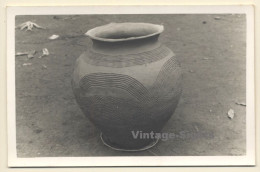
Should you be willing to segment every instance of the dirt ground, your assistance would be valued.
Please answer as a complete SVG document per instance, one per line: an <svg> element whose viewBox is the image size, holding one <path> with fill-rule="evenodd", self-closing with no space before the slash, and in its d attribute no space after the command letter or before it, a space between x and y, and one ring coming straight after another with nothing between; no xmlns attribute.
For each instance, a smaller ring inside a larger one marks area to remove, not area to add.
<svg viewBox="0 0 260 172"><path fill-rule="evenodd" d="M16 53L31 50L37 51L34 58L28 60L26 56L16 56L16 119L17 141L17 152L19 157L104 156L135 156L142 155L149 156L164 155L169 156L242 155L246 154L246 107L235 103L246 101L246 21L244 15L197 15L190 15L114 15L48 16L16 16L16 26L27 21L32 21L46 28L27 31L16 29L15 34L15 40ZM114 151L103 145L99 137L99 132L82 113L75 101L70 82L75 60L84 51L90 47L91 41L84 34L87 30L111 22L146 22L165 25L165 29L160 38L163 43L173 50L182 66L183 74L183 93L179 104L174 114L164 128L163 132L176 134L182 137L160 142L150 150L132 153ZM48 48L50 55L42 58L38 58L42 53L42 48ZM233 109L236 113L233 119L228 118L227 113L229 109ZM51 40L47 38L54 34L60 35L59 39ZM33 65L23 66L24 63L30 63Z"/></svg>

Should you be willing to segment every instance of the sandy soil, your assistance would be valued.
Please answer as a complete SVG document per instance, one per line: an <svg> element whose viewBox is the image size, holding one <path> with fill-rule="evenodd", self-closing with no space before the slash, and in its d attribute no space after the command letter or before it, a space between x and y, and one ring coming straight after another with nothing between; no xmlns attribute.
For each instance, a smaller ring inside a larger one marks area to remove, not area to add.
<svg viewBox="0 0 260 172"><path fill-rule="evenodd" d="M242 155L246 153L246 121L246 106L236 105L236 102L246 102L245 90L246 86L246 30L245 15L111 15L107 16L99 15L89 16L16 16L16 26L26 21L33 21L47 29L33 29L33 31L22 31L16 28L15 35L16 53L31 50L37 51L34 58L28 60L26 56L16 56L16 118L17 140L17 152L19 157L42 157L65 156L119 156L144 155L148 156L161 155L175 156L190 155ZM176 111L163 130L163 132L172 133L181 136L186 136L160 142L153 148L142 152L130 153L114 151L104 146L99 138L99 131L88 120L80 110L75 101L70 84L74 63L77 57L90 46L91 42L84 34L88 29L112 22L148 22L158 24L164 23L165 30L159 39L175 52L183 70L183 94ZM38 59L43 48L47 48L51 55ZM227 118L227 111L232 108L236 112L233 119ZM61 37L53 41L47 38L55 33ZM23 66L24 62L33 64L28 66Z"/></svg>

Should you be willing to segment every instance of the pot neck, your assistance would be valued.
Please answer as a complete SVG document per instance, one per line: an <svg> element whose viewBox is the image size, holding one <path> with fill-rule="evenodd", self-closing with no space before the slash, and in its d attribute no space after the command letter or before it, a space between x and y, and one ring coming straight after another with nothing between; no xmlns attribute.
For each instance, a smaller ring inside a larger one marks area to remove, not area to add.
<svg viewBox="0 0 260 172"><path fill-rule="evenodd" d="M149 37L137 39L128 40L115 42L104 41L93 39L92 40L93 44L92 46L92 50L98 53L113 55L128 54L134 54L151 50L160 46L162 44L158 41L159 33L158 35L154 35Z"/></svg>

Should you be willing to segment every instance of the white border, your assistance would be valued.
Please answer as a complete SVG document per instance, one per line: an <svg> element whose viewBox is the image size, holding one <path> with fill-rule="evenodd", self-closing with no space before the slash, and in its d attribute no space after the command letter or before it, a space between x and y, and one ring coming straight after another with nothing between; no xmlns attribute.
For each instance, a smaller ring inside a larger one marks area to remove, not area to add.
<svg viewBox="0 0 260 172"><path fill-rule="evenodd" d="M254 84L254 10L253 6L119 6L89 6L85 7L8 7L7 10L7 102L8 146L8 167L38 167L71 166L244 166L255 165L255 103L254 95L255 91ZM245 156L168 156L152 157L148 156L134 157L83 157L33 158L18 158L16 154L16 148L15 97L15 28L15 15L39 15L70 14L221 14L223 13L244 13L247 17L247 45L246 54L247 58L246 63L246 100L247 104L246 111L246 128L247 132L246 139L246 148L247 152Z"/></svg>

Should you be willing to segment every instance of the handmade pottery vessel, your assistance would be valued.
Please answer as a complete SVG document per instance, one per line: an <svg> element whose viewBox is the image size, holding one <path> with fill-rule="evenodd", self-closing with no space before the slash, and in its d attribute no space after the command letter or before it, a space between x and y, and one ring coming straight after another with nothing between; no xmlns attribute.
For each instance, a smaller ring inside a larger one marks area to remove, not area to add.
<svg viewBox="0 0 260 172"><path fill-rule="evenodd" d="M73 90L78 104L87 117L102 133L101 140L108 146L117 150L123 150L134 151L147 149L155 145L157 139L150 136L143 139L143 133L158 133L173 114L178 103L181 93L181 70L173 52L158 41L158 37L163 32L164 26L146 23L112 23L107 25L101 26L90 30L86 33L93 42L92 48L85 52L77 59L73 75L72 84Z"/></svg>

